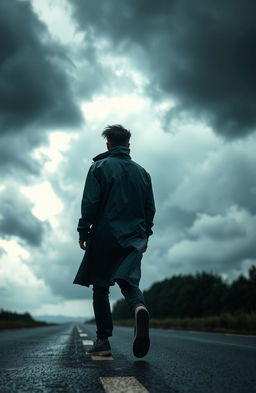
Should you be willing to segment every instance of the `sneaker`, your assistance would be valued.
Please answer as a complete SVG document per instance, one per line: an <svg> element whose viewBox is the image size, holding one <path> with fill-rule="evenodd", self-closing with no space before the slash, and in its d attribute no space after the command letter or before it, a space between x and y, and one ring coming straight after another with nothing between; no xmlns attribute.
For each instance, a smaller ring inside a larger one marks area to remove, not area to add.
<svg viewBox="0 0 256 393"><path fill-rule="evenodd" d="M110 344L108 340L109 339L104 340L97 338L94 342L93 346L87 351L85 352L88 354L100 356L111 356L112 354Z"/></svg>
<svg viewBox="0 0 256 393"><path fill-rule="evenodd" d="M150 344L149 333L149 314L147 309L143 306L138 306L135 310L135 324L134 333L133 350L134 356L138 357L139 358L144 357L147 353L149 349Z"/></svg>

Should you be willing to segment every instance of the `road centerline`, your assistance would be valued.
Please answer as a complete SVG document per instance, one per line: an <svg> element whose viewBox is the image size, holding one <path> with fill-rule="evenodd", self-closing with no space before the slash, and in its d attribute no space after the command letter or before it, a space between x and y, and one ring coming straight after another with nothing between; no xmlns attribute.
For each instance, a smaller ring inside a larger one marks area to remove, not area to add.
<svg viewBox="0 0 256 393"><path fill-rule="evenodd" d="M93 341L91 340L82 340L82 344L85 345L93 345Z"/></svg>

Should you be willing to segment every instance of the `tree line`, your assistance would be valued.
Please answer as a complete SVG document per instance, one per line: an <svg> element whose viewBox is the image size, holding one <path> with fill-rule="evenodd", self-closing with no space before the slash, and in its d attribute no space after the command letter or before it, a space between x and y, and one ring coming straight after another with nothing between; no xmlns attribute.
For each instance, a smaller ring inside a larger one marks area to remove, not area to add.
<svg viewBox="0 0 256 393"><path fill-rule="evenodd" d="M235 280L229 284L224 281L221 276L211 273L204 272L184 275L177 275L159 282L154 283L149 289L143 291L146 303L152 318L167 318L171 317L184 318L189 317L193 318L219 315L223 313L251 313L256 312L256 266L252 265L248 271L248 277L241 275ZM124 299L120 299L114 304L112 314L114 320L123 320L131 318L131 314Z"/></svg>
<svg viewBox="0 0 256 393"><path fill-rule="evenodd" d="M0 330L7 329L25 328L29 328L41 326L53 325L55 324L45 322L43 321L38 321L33 318L30 313L26 312L25 313L21 313L13 312L2 309L0 309Z"/></svg>
<svg viewBox="0 0 256 393"><path fill-rule="evenodd" d="M27 312L23 313L19 313L7 311L3 309L1 309L0 312L0 320L6 320L11 321L9 320L15 321L19 320L20 321L34 321L34 320L31 315Z"/></svg>

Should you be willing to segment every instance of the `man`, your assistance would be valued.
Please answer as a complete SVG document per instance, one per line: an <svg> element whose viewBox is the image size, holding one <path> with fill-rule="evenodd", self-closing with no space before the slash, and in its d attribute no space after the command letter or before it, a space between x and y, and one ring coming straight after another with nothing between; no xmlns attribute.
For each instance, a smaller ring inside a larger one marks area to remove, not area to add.
<svg viewBox="0 0 256 393"><path fill-rule="evenodd" d="M78 224L79 240L80 247L86 252L73 283L88 286L93 285L93 305L97 330L97 339L88 353L106 356L111 354L111 349L108 337L112 336L113 325L109 300L109 289L110 285L118 284L131 312L135 319L135 329L133 345L133 352L136 357L144 357L148 351L150 343L149 336L149 314L146 307L143 295L139 288L139 283L141 276L141 264L142 254L146 251L149 237L152 233L153 220L155 212L155 207L150 175L139 165L133 161L130 156L129 141L132 134L120 125L113 125L105 128L101 135L107 139L107 151L96 156L86 178L81 207L81 217Z"/></svg>

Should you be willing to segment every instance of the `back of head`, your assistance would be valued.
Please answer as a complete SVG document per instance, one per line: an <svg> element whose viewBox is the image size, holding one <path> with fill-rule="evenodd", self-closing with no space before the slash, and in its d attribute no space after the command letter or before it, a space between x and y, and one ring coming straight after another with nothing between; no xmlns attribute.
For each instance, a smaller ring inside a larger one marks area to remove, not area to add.
<svg viewBox="0 0 256 393"><path fill-rule="evenodd" d="M131 132L123 127L122 125L110 125L106 127L102 133L102 136L106 138L108 143L109 142L110 142L112 146L124 145L125 146L129 144L129 141L131 136Z"/></svg>

